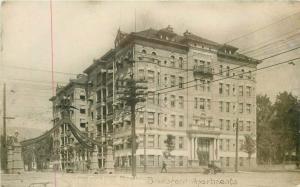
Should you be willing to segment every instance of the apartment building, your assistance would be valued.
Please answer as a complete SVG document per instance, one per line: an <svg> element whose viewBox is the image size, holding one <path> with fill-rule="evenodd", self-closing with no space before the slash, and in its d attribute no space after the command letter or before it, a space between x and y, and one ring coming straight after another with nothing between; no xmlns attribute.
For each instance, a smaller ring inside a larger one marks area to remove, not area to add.
<svg viewBox="0 0 300 187"><path fill-rule="evenodd" d="M86 85L87 76L82 74L77 75L76 79L71 79L67 85L63 86L58 86L56 89L56 95L50 99L53 105L53 115L54 124L55 126L62 118L61 114L62 108L61 109L62 101L65 97L69 98L71 106L72 106L78 109L71 109L70 119L75 126L83 133L88 134L89 130L88 128L87 113ZM54 163L54 167L59 170L65 170L68 168L74 168L77 170L85 170L86 166L86 162L89 156L89 152L80 145L80 144L72 134L69 128L65 123L60 128L55 130L53 134L53 142L54 156L55 160Z"/></svg>
<svg viewBox="0 0 300 187"><path fill-rule="evenodd" d="M129 168L131 164L131 128L130 109L128 105L120 100L122 90L126 84L125 80L133 74L134 80L147 80L148 92L145 102L136 104L136 131L138 142L138 147L136 152L137 166L141 168L146 164L148 168L160 168L164 160L169 167L196 167L206 166L211 161L219 161L224 168L234 168L235 150L235 129L237 120L239 127L239 148L243 143L245 134L249 134L256 138L256 123L255 71L259 61L238 53L238 48L230 45L221 44L200 37L188 31L180 35L174 32L171 26L159 30L149 29L139 32L125 33L118 30L114 43L116 47L109 51L84 70L86 77L86 119L89 136L107 145L113 146L114 168ZM173 135L175 139L175 149L171 152L171 156L167 158L163 155L167 148L165 142L168 135ZM97 147L99 168L105 168L107 156L105 145L104 147ZM240 148L239 157L239 163L241 167L246 166L248 155ZM255 165L256 161L255 153L250 160L251 165Z"/></svg>

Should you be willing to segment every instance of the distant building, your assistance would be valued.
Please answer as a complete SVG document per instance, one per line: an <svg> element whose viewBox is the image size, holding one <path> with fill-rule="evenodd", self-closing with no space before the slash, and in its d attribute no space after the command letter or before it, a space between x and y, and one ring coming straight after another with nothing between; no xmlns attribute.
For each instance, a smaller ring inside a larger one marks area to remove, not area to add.
<svg viewBox="0 0 300 187"><path fill-rule="evenodd" d="M256 137L256 123L255 70L259 61L238 53L236 47L221 44L202 38L187 31L182 35L176 34L169 25L168 27L159 30L149 29L128 34L119 30L115 40L115 48L109 51L84 70L86 76L86 119L88 123L86 127L90 136L105 144L111 139L113 140L115 168L123 168L131 166L131 146L128 141L131 133L130 109L118 99L120 86L125 84L123 80L133 73L134 79L147 80L148 93L145 103L137 104L136 121L136 132L139 142L137 153L137 167L143 167L146 159L146 166L151 168L161 167L163 160L167 163L168 167L197 167L206 166L211 161L219 160L223 168L234 168L235 146L235 125L238 118L240 131L239 146L243 144L245 134L250 134ZM163 156L166 149L165 141L168 134L175 136L175 148L168 159ZM106 156L105 147L98 147L98 162L99 168L105 168L105 160ZM242 168L247 160L247 154L240 149L239 156L239 164ZM252 155L251 165L256 165L256 155ZM146 137L146 145L143 144L143 137ZM144 156L144 147L147 151Z"/></svg>

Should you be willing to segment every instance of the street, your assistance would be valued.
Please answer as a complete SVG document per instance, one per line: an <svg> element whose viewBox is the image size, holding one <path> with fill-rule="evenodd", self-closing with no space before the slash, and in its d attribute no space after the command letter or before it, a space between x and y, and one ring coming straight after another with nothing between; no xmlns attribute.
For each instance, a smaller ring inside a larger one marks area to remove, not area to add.
<svg viewBox="0 0 300 187"><path fill-rule="evenodd" d="M1 187L16 187L31 186L36 187L43 186L52 187L52 186L59 187L78 187L83 186L87 187L98 186L121 187L142 186L151 187L149 186L158 187L171 187L182 186L193 187L204 186L225 187L229 186L248 187L295 187L300 184L300 172L270 172L266 173L260 172L251 172L227 173L212 175L206 175L198 173L170 173L142 174L138 174L134 181L129 174L114 174L110 175L106 174L77 174L55 173L33 172L29 172L18 175L1 175Z"/></svg>

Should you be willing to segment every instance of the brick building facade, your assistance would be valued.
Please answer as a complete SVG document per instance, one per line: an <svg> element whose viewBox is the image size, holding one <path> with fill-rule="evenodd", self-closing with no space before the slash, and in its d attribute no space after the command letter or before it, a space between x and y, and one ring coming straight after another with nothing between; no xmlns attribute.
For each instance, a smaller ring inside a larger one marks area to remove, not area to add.
<svg viewBox="0 0 300 187"><path fill-rule="evenodd" d="M133 73L134 79L147 81L148 91L146 102L137 104L136 117L136 132L139 143L136 153L137 157L137 167L143 167L146 161L147 167L160 167L164 160L169 167L198 167L202 165L206 165L211 161L220 161L222 167L234 167L235 145L235 124L238 118L240 131L239 146L243 143L245 134L249 134L256 138L256 117L255 76L254 71L259 61L238 53L236 47L220 44L197 36L187 31L182 35L176 34L170 26L168 27L159 30L149 29L139 32L135 32L128 34L119 30L115 40L115 48L109 51L83 71L87 76L86 102L87 110L87 127L89 131L89 135L104 143L113 140L115 168L125 168L131 166L131 147L128 141L131 133L130 110L126 105L118 100L120 85L124 85L124 79L128 78ZM168 159L163 156L166 149L165 138L170 134L175 137L175 148ZM106 155L104 147L98 147L98 160L99 168L105 168L105 159ZM239 156L239 166L246 166L247 154L240 149ZM255 165L256 157L254 153L250 165ZM146 145L143 144L146 137Z"/></svg>

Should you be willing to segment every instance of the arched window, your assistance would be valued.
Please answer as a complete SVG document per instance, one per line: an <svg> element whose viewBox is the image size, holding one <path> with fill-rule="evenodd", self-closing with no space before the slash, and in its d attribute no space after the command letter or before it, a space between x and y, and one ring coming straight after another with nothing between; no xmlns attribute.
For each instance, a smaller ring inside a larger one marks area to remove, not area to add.
<svg viewBox="0 0 300 187"><path fill-rule="evenodd" d="M145 49L143 49L142 52L144 54L146 54L147 53Z"/></svg>
<svg viewBox="0 0 300 187"><path fill-rule="evenodd" d="M156 53L154 52L152 52L152 55L156 56Z"/></svg>
<svg viewBox="0 0 300 187"><path fill-rule="evenodd" d="M174 67L175 67L175 57L173 55L169 58L171 58L171 66Z"/></svg>

